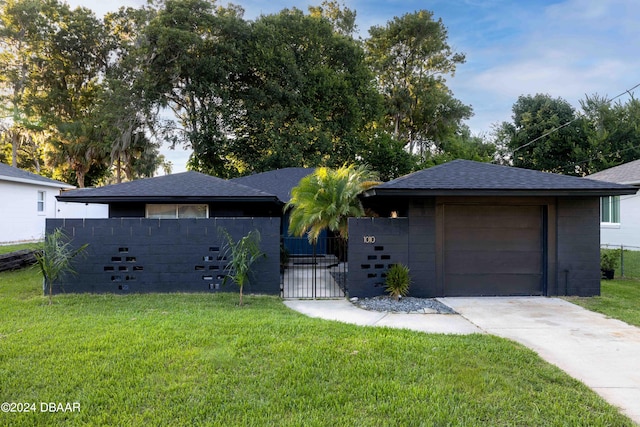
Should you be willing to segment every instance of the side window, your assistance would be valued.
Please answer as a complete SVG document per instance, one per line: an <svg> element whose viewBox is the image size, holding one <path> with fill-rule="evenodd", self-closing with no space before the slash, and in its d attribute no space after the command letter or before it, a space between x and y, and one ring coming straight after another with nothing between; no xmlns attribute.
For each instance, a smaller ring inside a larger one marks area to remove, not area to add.
<svg viewBox="0 0 640 427"><path fill-rule="evenodd" d="M156 219L176 219L176 205L172 204L146 204L146 217Z"/></svg>
<svg viewBox="0 0 640 427"><path fill-rule="evenodd" d="M208 205L178 205L178 218L208 218Z"/></svg>
<svg viewBox="0 0 640 427"><path fill-rule="evenodd" d="M38 191L37 194L37 212L40 213L44 213L46 210L46 192L44 191Z"/></svg>
<svg viewBox="0 0 640 427"><path fill-rule="evenodd" d="M606 196L601 198L601 223L612 224L620 224L620 196Z"/></svg>
<svg viewBox="0 0 640 427"><path fill-rule="evenodd" d="M200 205L172 204L146 204L146 218L161 219L190 218L208 218L208 205L204 204Z"/></svg>

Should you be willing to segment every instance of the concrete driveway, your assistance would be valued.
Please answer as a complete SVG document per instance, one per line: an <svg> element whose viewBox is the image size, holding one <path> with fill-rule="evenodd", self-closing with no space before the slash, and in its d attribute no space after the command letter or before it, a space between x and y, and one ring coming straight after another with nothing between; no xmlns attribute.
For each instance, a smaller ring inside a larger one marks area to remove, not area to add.
<svg viewBox="0 0 640 427"><path fill-rule="evenodd" d="M587 385L610 403L620 408L624 413L640 425L640 329L627 324L584 309L561 299L540 297L484 297L480 298L439 298L441 302L451 307L469 321L485 332L516 341L536 351L541 357Z"/></svg>

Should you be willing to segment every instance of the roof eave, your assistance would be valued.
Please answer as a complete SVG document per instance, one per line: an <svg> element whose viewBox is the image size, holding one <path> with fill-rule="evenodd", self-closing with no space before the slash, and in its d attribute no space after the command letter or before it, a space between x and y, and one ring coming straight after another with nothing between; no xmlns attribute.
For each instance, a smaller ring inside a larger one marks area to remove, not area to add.
<svg viewBox="0 0 640 427"><path fill-rule="evenodd" d="M43 186L56 188L61 189L76 189L73 185L66 184L61 182L48 182L31 179L20 178L3 175L4 176L0 176L0 180L12 182L23 183L33 185Z"/></svg>
<svg viewBox="0 0 640 427"><path fill-rule="evenodd" d="M274 196L235 196L227 197L223 196L215 197L189 196L155 196L143 197L121 196L104 196L86 197L80 196L76 197L70 196L60 195L56 197L58 201L65 202L94 203L184 203L203 203L226 202L236 203L239 202L257 202L283 204Z"/></svg>
<svg viewBox="0 0 640 427"><path fill-rule="evenodd" d="M377 196L381 197L390 196L418 197L449 196L524 196L528 197L551 196L555 197L560 196L591 196L595 197L619 195L634 195L639 190L634 188L604 189L559 189L555 190L545 189L533 189L529 190L515 189L412 189L377 189L373 188L363 193L363 197L372 197Z"/></svg>

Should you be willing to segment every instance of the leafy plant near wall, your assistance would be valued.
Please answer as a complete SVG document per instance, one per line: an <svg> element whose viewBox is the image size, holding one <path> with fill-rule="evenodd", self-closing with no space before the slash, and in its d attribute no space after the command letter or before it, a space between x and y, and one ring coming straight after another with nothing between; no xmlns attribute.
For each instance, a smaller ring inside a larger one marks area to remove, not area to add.
<svg viewBox="0 0 640 427"><path fill-rule="evenodd" d="M252 266L260 257L266 257L265 253L261 251L260 246L261 237L258 230L253 230L237 241L234 241L226 229L220 227L219 233L225 236L226 242L221 255L230 258L229 262L225 268L226 274L223 280L223 286L230 278L239 286L240 292L239 306L243 306L243 291L244 285L248 283Z"/></svg>
<svg viewBox="0 0 640 427"><path fill-rule="evenodd" d="M49 293L49 304L52 304L52 286L63 274L76 273L70 262L77 256L83 254L88 245L87 243L76 249L74 249L65 233L60 228L56 228L54 231L46 235L42 249L36 253L36 260L43 276L43 283L44 291Z"/></svg>
<svg viewBox="0 0 640 427"><path fill-rule="evenodd" d="M620 250L601 249L601 270L604 275L607 279L613 279L615 269L618 267L618 263L620 258Z"/></svg>
<svg viewBox="0 0 640 427"><path fill-rule="evenodd" d="M402 264L394 264L388 269L385 281L385 288L388 293L397 300L402 296L408 295L411 280L408 267Z"/></svg>

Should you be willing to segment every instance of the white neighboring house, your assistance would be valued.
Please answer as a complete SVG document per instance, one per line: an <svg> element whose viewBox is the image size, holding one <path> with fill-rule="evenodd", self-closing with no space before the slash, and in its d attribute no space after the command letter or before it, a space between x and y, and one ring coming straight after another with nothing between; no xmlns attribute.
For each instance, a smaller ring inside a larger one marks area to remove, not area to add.
<svg viewBox="0 0 640 427"><path fill-rule="evenodd" d="M75 188L74 186L0 163L0 245L23 242L39 241L43 239L46 222L46 218L91 218L108 218L108 205L89 205L74 203L59 203L56 198L62 191Z"/></svg>
<svg viewBox="0 0 640 427"><path fill-rule="evenodd" d="M640 194L633 195L601 197L601 245L625 246L632 250L640 250ZM604 170L588 176L585 178L635 186L640 188L640 159Z"/></svg>

